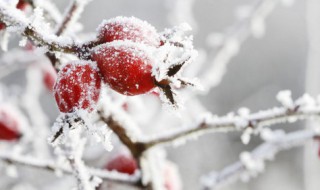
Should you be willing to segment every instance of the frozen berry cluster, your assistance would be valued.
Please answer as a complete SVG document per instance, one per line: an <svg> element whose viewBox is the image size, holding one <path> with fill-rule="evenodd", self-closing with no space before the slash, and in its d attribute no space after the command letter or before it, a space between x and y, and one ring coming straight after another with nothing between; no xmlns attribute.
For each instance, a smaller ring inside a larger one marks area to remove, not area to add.
<svg viewBox="0 0 320 190"><path fill-rule="evenodd" d="M155 60L148 50L160 46L160 38L155 28L146 22L133 17L117 17L103 22L99 27L97 31L98 45L91 50L91 57L92 61L77 61L66 64L59 72L54 88L54 95L60 111L66 113L79 109L83 109L91 111L98 100L101 86L100 81L106 84L112 89L121 94L132 96L146 93L156 87L156 83L152 71Z"/></svg>

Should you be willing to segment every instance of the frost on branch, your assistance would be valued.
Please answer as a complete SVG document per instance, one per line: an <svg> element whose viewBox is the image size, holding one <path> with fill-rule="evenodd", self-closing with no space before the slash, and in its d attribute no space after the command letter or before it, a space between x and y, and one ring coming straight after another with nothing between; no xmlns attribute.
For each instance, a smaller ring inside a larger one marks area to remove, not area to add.
<svg viewBox="0 0 320 190"><path fill-rule="evenodd" d="M258 112L249 114L248 110L239 112L239 116L232 113L220 117L212 114L202 114L192 124L186 125L177 129L166 131L162 133L147 137L143 137L142 141L152 146L159 144L173 143L182 144L179 142L184 142L189 139L197 139L201 135L206 134L206 132L219 132L244 131L242 138L245 144L249 142L251 134L259 134L265 127L269 127L281 123L290 123L298 121L298 120L315 119L319 118L320 110L320 104L316 102L313 98L308 95L304 95L293 102L294 109L293 110L283 106L281 107L275 107L270 109L258 111Z"/></svg>
<svg viewBox="0 0 320 190"><path fill-rule="evenodd" d="M213 180L215 184L233 175L232 171L244 171L240 178L250 179L264 170L264 161L286 146L290 146L298 141L298 137L294 137L294 142L288 141L290 134L285 134L282 130L272 131L269 127L279 123L318 118L320 113L319 102L309 95L305 95L297 100L292 100L290 91L279 92L277 99L281 105L277 107L252 113L245 107L221 117L208 112L197 96L188 86L201 90L200 82L193 78L201 69L205 72L200 77L206 90L219 84L226 71L226 66L231 59L239 53L243 42L251 35L255 37L261 37L265 34L266 18L279 1L258 0L246 7L240 7L237 11L237 22L223 34L215 32L207 38L210 51L200 50L201 60L196 64L191 65L198 54L193 45L193 38L190 34L191 28L188 24L181 24L158 33L151 24L133 17L118 17L103 21L98 28L94 40L89 34L81 33L81 27L78 20L88 0L73 0L62 16L51 1L29 1L33 11L24 12L16 10L14 6L0 1L0 17L6 25L6 32L22 34L19 45L26 48L28 53L23 50L10 50L1 60L0 77L6 76L22 68L27 68L27 86L13 96L0 92L10 103L23 107L27 117L26 128L22 132L23 137L18 139L14 142L1 142L0 146L6 150L15 149L15 154L0 151L0 158L4 163L8 175L15 176L20 174L20 165L44 169L55 173L57 178L63 174L73 174L79 185L78 189L96 189L104 181L111 181L110 189L115 182L130 185L140 188L177 190L182 189L177 171L173 165L168 163L160 146L164 144L175 146L185 144L188 139L197 139L210 132L222 132L239 131L243 132L240 138L244 144L248 144L252 135L259 135L266 144L252 152L245 152L240 155L240 162L227 170L227 177L217 174ZM49 122L40 103L41 98L50 91L42 91L44 70L49 60L58 73L57 80L53 75L47 85L50 90L56 80L56 87L54 93L61 113L53 125L51 137L49 141L54 147L53 151L43 140L47 138ZM117 150L125 148L136 162L135 171L129 175L103 169L113 148ZM174 2L173 20L188 20L193 28L196 24L191 11L196 0L183 1L179 0ZM160 98L166 107L175 108L185 106L185 111L174 109L162 111ZM213 64L208 68L201 68L208 57ZM180 118L175 115L179 111ZM286 4L290 1L280 1ZM83 43L84 39L91 39ZM85 73L91 69L95 71ZM319 127L315 126L314 131Z"/></svg>
<svg viewBox="0 0 320 190"><path fill-rule="evenodd" d="M277 97L276 97L279 102L285 107L289 109L293 109L294 107L293 101L291 95L291 91L287 90L283 91L280 91L277 95Z"/></svg>
<svg viewBox="0 0 320 190"><path fill-rule="evenodd" d="M90 175L86 167L82 158L85 146L87 142L87 138L84 134L85 128L84 124L76 126L72 123L69 122L69 125L60 126L60 128L63 128L63 138L60 143L55 149L61 150L59 155L66 158L64 159L68 161L73 171L74 175L78 181L78 189L85 190L94 190L97 185L103 181L95 176Z"/></svg>
<svg viewBox="0 0 320 190"><path fill-rule="evenodd" d="M94 122L96 118L94 114L88 114L86 111L80 110L74 113L65 114L61 114L57 119L52 128L52 135L49 141L54 146L61 144L66 144L68 141L69 132L77 129L78 128L82 129L82 132L84 136L95 141L95 143L101 143L107 151L110 151L114 148L110 140L112 133L112 131L107 128L104 124Z"/></svg>
<svg viewBox="0 0 320 190"><path fill-rule="evenodd" d="M240 161L226 167L219 172L215 172L215 171L203 176L201 180L204 187L204 189L217 189L235 181L239 179L247 181L255 177L260 173L264 171L265 161L269 160L273 160L275 156L278 152L299 146L303 145L307 142L313 139L319 134L314 131L302 130L303 131L298 131L287 134L283 134L277 138L267 140L266 142L259 146L251 152L243 152L240 156Z"/></svg>

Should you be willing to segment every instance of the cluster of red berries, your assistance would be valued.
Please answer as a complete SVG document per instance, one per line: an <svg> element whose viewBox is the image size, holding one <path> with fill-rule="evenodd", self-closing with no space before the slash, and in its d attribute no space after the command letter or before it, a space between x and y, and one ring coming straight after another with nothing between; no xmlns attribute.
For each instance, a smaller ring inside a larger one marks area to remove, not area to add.
<svg viewBox="0 0 320 190"><path fill-rule="evenodd" d="M80 61L81 65L74 62L68 64L59 71L57 80L54 87L54 95L61 112L72 112L77 109L85 109L90 111L98 100L100 89L101 88L100 81L101 80L114 90L125 95L137 95L146 93L156 87L155 80L152 74L153 65L155 61L153 57L148 52L148 48L155 48L160 46L160 38L154 27L145 22L133 17L118 17L106 21L101 24L98 30L98 40L100 45L94 48L91 54L91 59L96 62L88 61L84 63ZM95 63L97 64L97 69Z"/></svg>
<svg viewBox="0 0 320 190"><path fill-rule="evenodd" d="M25 10L28 5L28 3L23 0L19 0L16 6L16 8L22 11ZM0 23L0 30L3 30L6 26L4 23Z"/></svg>

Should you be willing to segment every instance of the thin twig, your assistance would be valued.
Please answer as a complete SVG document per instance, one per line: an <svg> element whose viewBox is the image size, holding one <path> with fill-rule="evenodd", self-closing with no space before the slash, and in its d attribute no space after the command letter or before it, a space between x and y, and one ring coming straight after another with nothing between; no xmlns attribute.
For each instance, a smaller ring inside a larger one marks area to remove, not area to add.
<svg viewBox="0 0 320 190"><path fill-rule="evenodd" d="M18 27L22 29L21 34L37 44L36 45L45 47L51 52L61 52L75 55L82 59L88 59L88 47L84 44L78 44L74 43L74 41L69 38L59 38L58 36L51 34L46 34L39 30L29 22L27 18L19 11L13 8L8 6L4 3L0 1L0 19L8 25L10 26L14 26Z"/></svg>
<svg viewBox="0 0 320 190"><path fill-rule="evenodd" d="M83 10L83 9L86 4L87 3L79 3L79 0L73 0L71 3L71 4L66 11L65 15L61 23L60 22L56 30L55 34L58 36L62 35L64 31L68 28L69 24L75 21L80 17L74 15L80 14Z"/></svg>
<svg viewBox="0 0 320 190"><path fill-rule="evenodd" d="M186 127L181 129L164 134L158 135L157 136L142 142L149 148L156 145L171 143L180 139L183 138L184 141L189 139L193 139L197 136L214 132L223 132L243 130L250 128L257 129L263 127L285 122L292 122L298 120L303 120L310 119L320 116L320 106L312 108L304 108L300 107L293 110L290 110L284 107L279 107L251 114L247 116L238 116L230 117L226 116L217 118L212 116L206 117L202 119L197 123L191 126ZM243 122L247 124L243 125Z"/></svg>
<svg viewBox="0 0 320 190"><path fill-rule="evenodd" d="M79 3L79 1L77 0L73 0L71 3L71 4L67 10L63 19L59 25L58 25L56 30L55 35L60 36L62 35L64 31L66 31L71 24L70 23L74 22L80 17L74 15L79 15L83 10L84 6L88 3ZM49 52L45 54L51 62L53 66L56 70L57 72L59 71L58 66L59 61L55 54Z"/></svg>
<svg viewBox="0 0 320 190"><path fill-rule="evenodd" d="M243 161L239 161L226 167L219 172L212 172L202 177L203 187L204 190L215 189L231 183L241 178L242 175L246 175L242 177L249 177L253 174L254 175L258 174L263 168L264 161L269 160L275 156L278 152L300 146L304 145L307 142L319 136L314 131L304 130L300 130L302 131L297 131L287 134L280 138L270 141L265 142L256 148L250 153L246 154L250 156L251 163L246 163ZM245 164L253 164L257 161L257 169L253 166L249 167Z"/></svg>
<svg viewBox="0 0 320 190"><path fill-rule="evenodd" d="M60 171L66 174L72 174L72 170L69 168L63 167L56 164L51 160L44 160L37 158L29 156L14 155L10 153L0 152L0 160L2 160L8 163L13 164L21 165L30 167L35 168L47 170L53 172ZM92 176L95 176L100 178L106 181L109 181L131 185L135 185L138 181L140 177L138 172L134 175L129 175L121 173L114 171L108 171L95 168L93 168L87 167L89 172Z"/></svg>

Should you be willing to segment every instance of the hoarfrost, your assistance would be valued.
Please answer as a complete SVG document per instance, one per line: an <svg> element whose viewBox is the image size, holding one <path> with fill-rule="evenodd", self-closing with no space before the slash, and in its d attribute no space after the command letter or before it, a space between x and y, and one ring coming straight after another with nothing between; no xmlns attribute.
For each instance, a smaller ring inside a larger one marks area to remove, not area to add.
<svg viewBox="0 0 320 190"><path fill-rule="evenodd" d="M282 90L284 91L281 91L277 94L276 99L285 107L289 109L293 109L294 107L293 101L291 95L291 91L287 90Z"/></svg>

